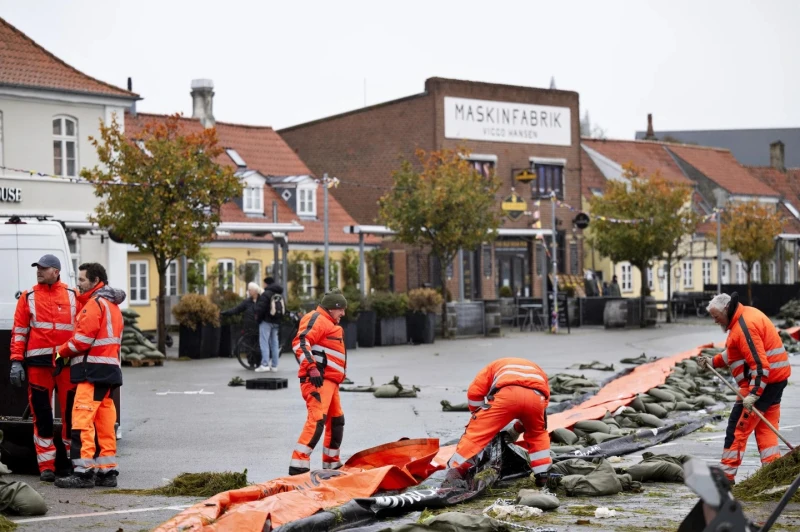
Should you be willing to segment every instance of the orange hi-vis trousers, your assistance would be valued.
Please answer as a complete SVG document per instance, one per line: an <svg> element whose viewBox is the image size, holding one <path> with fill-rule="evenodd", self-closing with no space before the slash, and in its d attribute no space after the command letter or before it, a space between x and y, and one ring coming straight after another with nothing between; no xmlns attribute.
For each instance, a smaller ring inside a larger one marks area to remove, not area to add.
<svg viewBox="0 0 800 532"><path fill-rule="evenodd" d="M762 464L767 464L781 457L777 435L754 413L745 410L741 402L737 401L732 409L729 419L721 462L721 467L729 481L734 481L746 449L747 441L751 433L755 432L755 436ZM779 430L780 412L780 403L787 380L767 385L762 395L754 405L775 428Z"/></svg>
<svg viewBox="0 0 800 532"><path fill-rule="evenodd" d="M56 377L51 376L54 368L41 366L27 366L27 370L29 401L34 427L34 441L40 473L46 470L55 471L55 464L56 448L53 441L54 433L53 411L51 404L54 388L56 392L62 419L62 432L61 437L68 456L70 456L70 431L72 406L75 392L75 385L71 383L69 371L63 371Z"/></svg>
<svg viewBox="0 0 800 532"><path fill-rule="evenodd" d="M325 434L322 461L322 469L336 469L342 466L339 455L344 429L344 417L340 402L339 385L326 379L321 387L317 388L308 381L301 383L301 392L307 406L307 419L292 455L289 471L290 475L305 473L309 471L311 455L324 430Z"/></svg>
<svg viewBox="0 0 800 532"><path fill-rule="evenodd" d="M82 382L77 385L72 417L72 441L71 456L75 473L79 475L92 475L97 471L105 473L117 469L116 454L116 437L114 428L116 420L116 409L111 396L113 386L109 385ZM95 442L95 432L100 449L99 455L95 458L96 451Z"/></svg>
<svg viewBox="0 0 800 532"><path fill-rule="evenodd" d="M489 444L493 438L514 420L519 420L524 428L523 441L516 443L528 451L531 465L534 474L547 472L552 463L550 456L550 438L546 428L546 411L548 400L538 391L517 386L507 386L498 390L490 401L473 415L448 464L451 468L458 468L469 462Z"/></svg>

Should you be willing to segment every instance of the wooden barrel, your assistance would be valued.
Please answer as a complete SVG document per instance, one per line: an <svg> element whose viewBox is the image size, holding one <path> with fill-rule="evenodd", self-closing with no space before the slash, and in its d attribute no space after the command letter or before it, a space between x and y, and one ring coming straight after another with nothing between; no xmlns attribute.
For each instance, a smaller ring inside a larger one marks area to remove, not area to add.
<svg viewBox="0 0 800 532"><path fill-rule="evenodd" d="M617 300L610 300L606 302L603 314L603 321L605 328L618 328L627 326L628 308L628 304L626 299L619 299Z"/></svg>

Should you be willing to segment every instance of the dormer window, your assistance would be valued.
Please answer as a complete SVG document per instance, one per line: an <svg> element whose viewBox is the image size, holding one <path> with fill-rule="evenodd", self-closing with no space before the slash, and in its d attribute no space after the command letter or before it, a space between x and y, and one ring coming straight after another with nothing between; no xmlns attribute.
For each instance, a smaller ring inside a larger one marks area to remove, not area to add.
<svg viewBox="0 0 800 532"><path fill-rule="evenodd" d="M237 167L242 168L246 168L247 164L244 160L238 153L235 149L227 148L226 151L227 154Z"/></svg>
<svg viewBox="0 0 800 532"><path fill-rule="evenodd" d="M243 212L250 214L263 214L263 187L259 187L245 186L243 190Z"/></svg>
<svg viewBox="0 0 800 532"><path fill-rule="evenodd" d="M316 216L316 186L298 186L297 191L297 214L300 216Z"/></svg>

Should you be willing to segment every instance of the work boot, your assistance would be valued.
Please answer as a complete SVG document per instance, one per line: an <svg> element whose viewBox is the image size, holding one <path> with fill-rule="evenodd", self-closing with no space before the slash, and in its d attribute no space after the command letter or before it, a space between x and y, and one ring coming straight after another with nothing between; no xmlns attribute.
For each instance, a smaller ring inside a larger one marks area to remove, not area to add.
<svg viewBox="0 0 800 532"><path fill-rule="evenodd" d="M110 488L117 487L117 479L118 473L116 470L112 470L105 473L97 473L94 482L95 486L100 487L106 487Z"/></svg>
<svg viewBox="0 0 800 532"><path fill-rule="evenodd" d="M40 474L40 481L45 482L53 482L56 480L56 476L54 471L49 469L42 471Z"/></svg>
<svg viewBox="0 0 800 532"><path fill-rule="evenodd" d="M55 486L61 488L93 488L95 485L94 475L90 476L85 476L74 474L72 476L55 480Z"/></svg>
<svg viewBox="0 0 800 532"><path fill-rule="evenodd" d="M290 466L289 471L289 475L292 476L308 473L311 470L307 468L295 467Z"/></svg>

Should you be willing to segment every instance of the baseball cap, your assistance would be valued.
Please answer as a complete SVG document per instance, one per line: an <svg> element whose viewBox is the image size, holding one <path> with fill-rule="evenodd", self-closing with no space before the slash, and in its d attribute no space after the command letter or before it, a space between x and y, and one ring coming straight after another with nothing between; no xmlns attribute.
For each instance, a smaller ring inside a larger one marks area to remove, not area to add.
<svg viewBox="0 0 800 532"><path fill-rule="evenodd" d="M56 269L61 270L61 264L59 259L55 256L51 254L44 254L39 260L31 265L33 267L40 266L44 268L52 267Z"/></svg>

